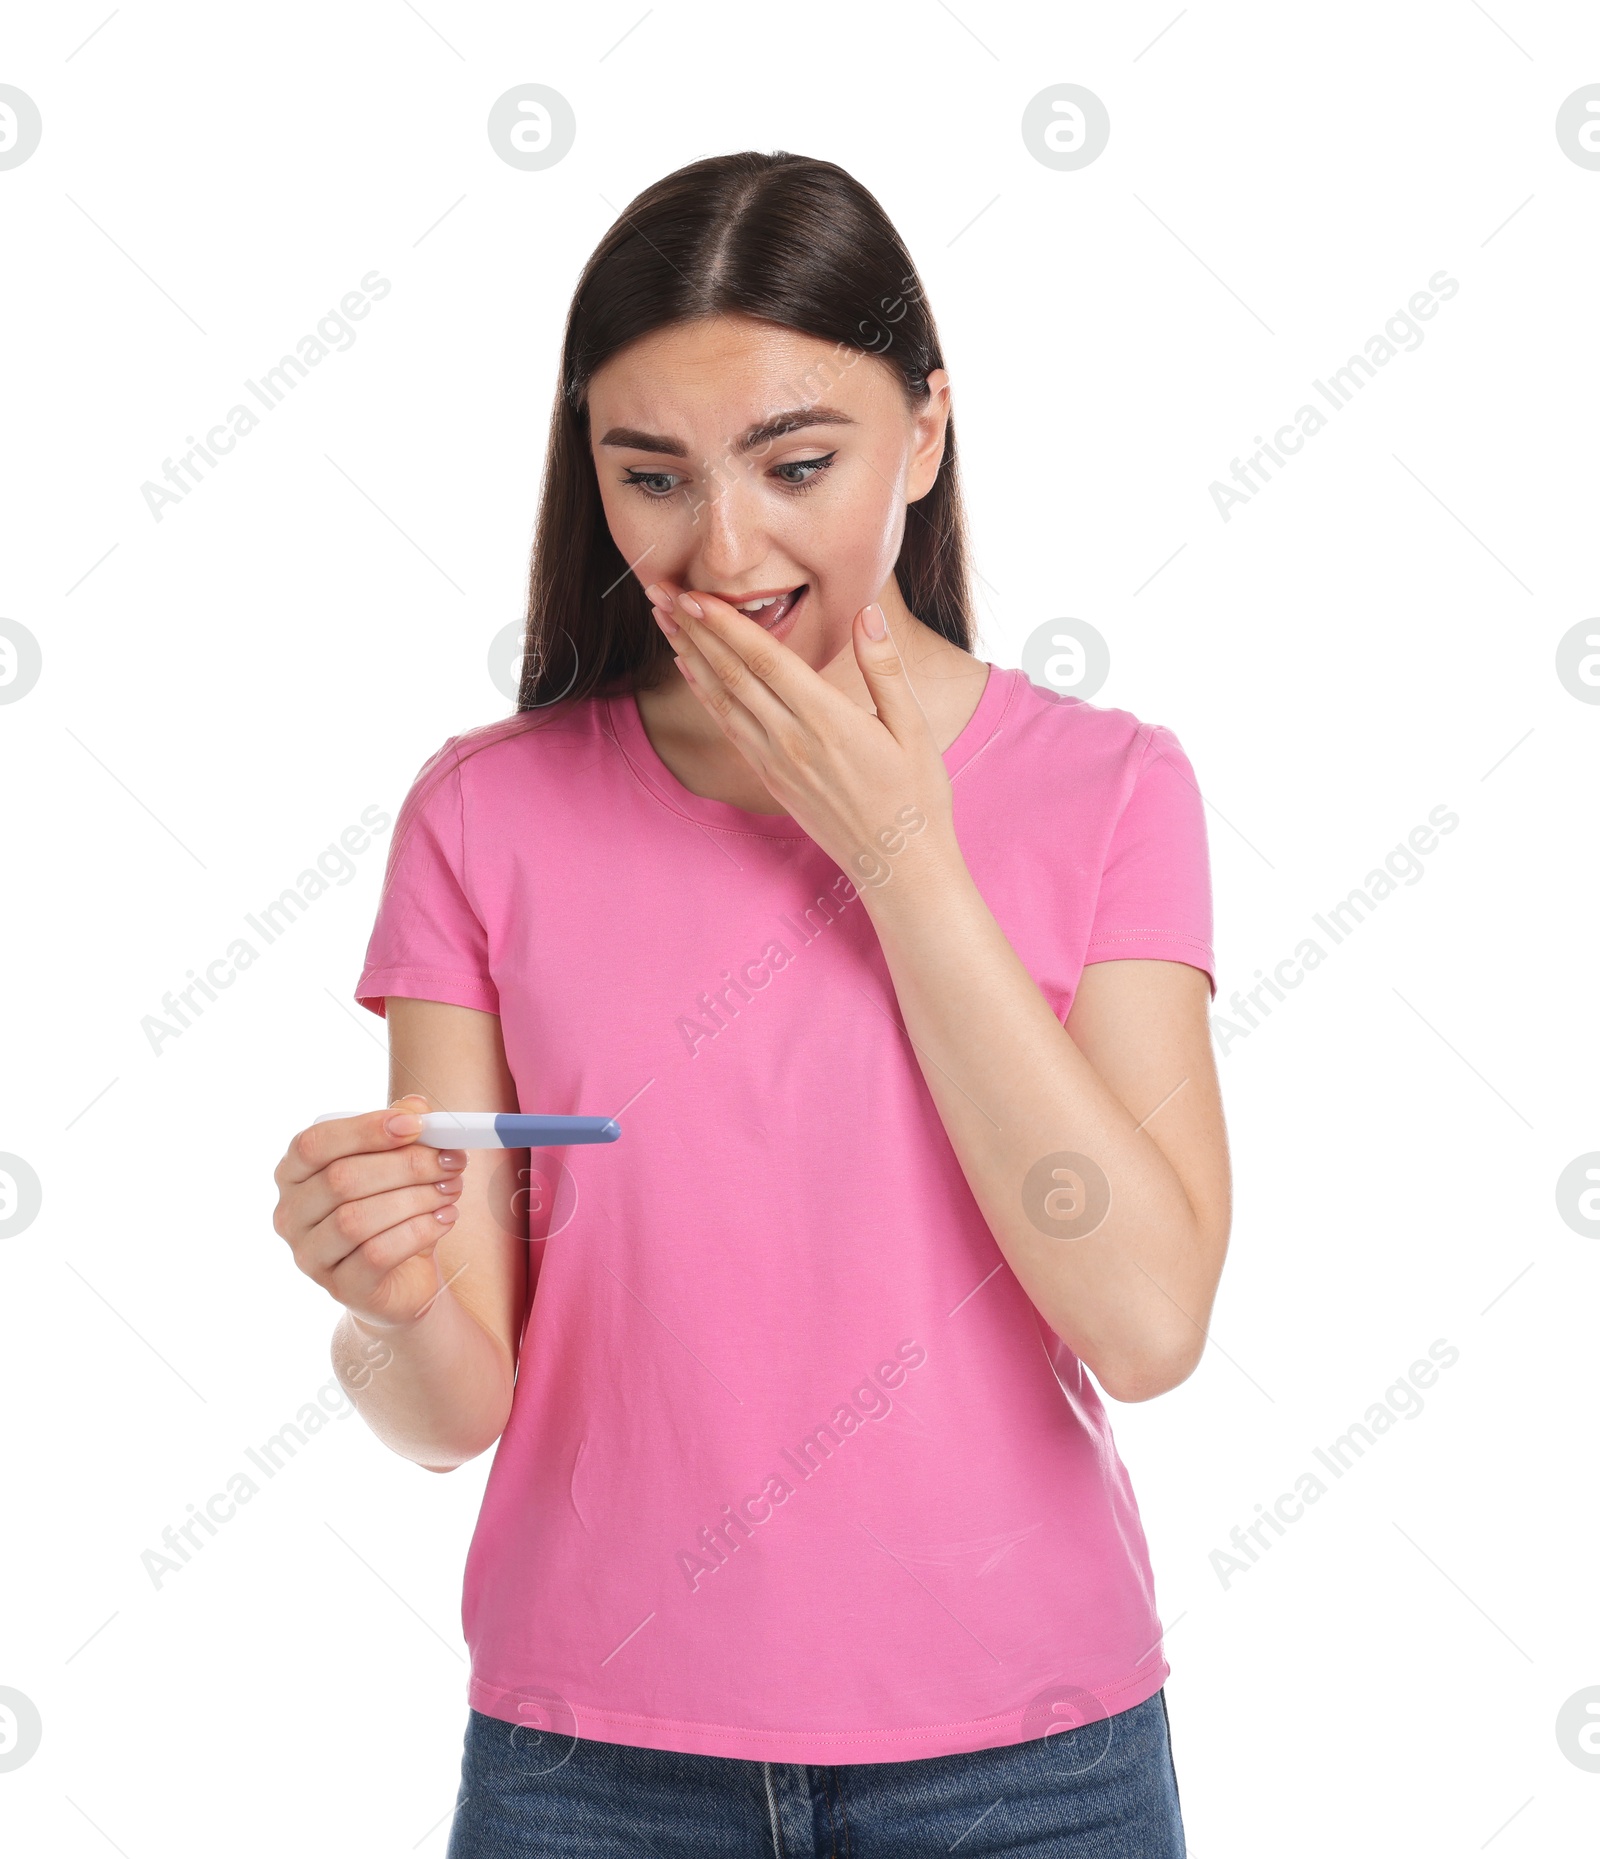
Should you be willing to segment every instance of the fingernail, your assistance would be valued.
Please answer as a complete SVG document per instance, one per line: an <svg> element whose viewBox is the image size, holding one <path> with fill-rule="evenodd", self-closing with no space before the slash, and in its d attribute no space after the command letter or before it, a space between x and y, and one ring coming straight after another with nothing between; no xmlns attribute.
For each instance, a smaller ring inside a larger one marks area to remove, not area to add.
<svg viewBox="0 0 1600 1859"><path fill-rule="evenodd" d="M703 609L687 594L679 594L677 603L694 618L703 618Z"/></svg>
<svg viewBox="0 0 1600 1859"><path fill-rule="evenodd" d="M659 584L648 584L644 590L652 605L659 606L665 604L666 597L664 591Z"/></svg>
<svg viewBox="0 0 1600 1859"><path fill-rule="evenodd" d="M417 1115L408 1113L386 1119L385 1128L391 1134L398 1137L412 1136L419 1133L422 1127L420 1119Z"/></svg>
<svg viewBox="0 0 1600 1859"><path fill-rule="evenodd" d="M446 1151L440 1153L438 1160L440 1167L449 1170L457 1170L464 1169L466 1162L465 1152L452 1152Z"/></svg>
<svg viewBox="0 0 1600 1859"><path fill-rule="evenodd" d="M676 636L681 630L676 622L664 608L656 607L653 611L656 619L668 636Z"/></svg>
<svg viewBox="0 0 1600 1859"><path fill-rule="evenodd" d="M876 640L884 638L887 632L886 621L881 607L876 603L871 603L864 610L864 626L868 637Z"/></svg>
<svg viewBox="0 0 1600 1859"><path fill-rule="evenodd" d="M437 1221L448 1224L452 1222L457 1218L459 1210L452 1203L436 1210L434 1216Z"/></svg>
<svg viewBox="0 0 1600 1859"><path fill-rule="evenodd" d="M461 1193L464 1187L464 1183L459 1177L454 1179L435 1183L436 1190L443 1196L453 1196Z"/></svg>

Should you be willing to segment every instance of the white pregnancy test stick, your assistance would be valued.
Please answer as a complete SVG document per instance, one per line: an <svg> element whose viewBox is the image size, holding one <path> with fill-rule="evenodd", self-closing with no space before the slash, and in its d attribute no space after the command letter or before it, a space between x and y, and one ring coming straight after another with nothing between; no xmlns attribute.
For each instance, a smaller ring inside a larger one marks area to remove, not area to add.
<svg viewBox="0 0 1600 1859"><path fill-rule="evenodd" d="M443 1149L541 1148L617 1141L622 1133L619 1123L611 1117L591 1116L447 1111L420 1114L420 1143ZM313 1120L319 1123L359 1113L324 1113Z"/></svg>

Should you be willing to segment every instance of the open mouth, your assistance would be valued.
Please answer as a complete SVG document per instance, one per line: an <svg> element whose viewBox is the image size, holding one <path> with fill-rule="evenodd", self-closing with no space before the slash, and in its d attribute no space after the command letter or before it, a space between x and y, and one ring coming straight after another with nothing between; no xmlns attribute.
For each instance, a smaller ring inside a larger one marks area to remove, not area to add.
<svg viewBox="0 0 1600 1859"><path fill-rule="evenodd" d="M795 608L808 590L808 584L802 584L779 595L765 596L747 603L736 603L738 610L768 630L772 630L784 621Z"/></svg>

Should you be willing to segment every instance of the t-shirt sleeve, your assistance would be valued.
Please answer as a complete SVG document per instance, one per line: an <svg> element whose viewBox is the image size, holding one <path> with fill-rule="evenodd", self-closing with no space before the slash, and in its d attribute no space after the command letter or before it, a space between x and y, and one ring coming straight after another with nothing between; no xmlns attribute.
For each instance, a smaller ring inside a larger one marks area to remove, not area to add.
<svg viewBox="0 0 1600 1859"><path fill-rule="evenodd" d="M389 851L379 907L355 993L357 1002L383 1018L386 996L436 1000L498 1014L500 997L490 972L487 932L473 899L467 860L466 812L457 737L452 737L423 765L401 805Z"/></svg>
<svg viewBox="0 0 1600 1859"><path fill-rule="evenodd" d="M1216 980L1207 828L1202 798L1189 761L1175 735L1164 726L1142 726L1146 742L1138 773L1108 846L1094 918L1084 963L1131 958L1180 961L1205 971L1214 1000Z"/></svg>

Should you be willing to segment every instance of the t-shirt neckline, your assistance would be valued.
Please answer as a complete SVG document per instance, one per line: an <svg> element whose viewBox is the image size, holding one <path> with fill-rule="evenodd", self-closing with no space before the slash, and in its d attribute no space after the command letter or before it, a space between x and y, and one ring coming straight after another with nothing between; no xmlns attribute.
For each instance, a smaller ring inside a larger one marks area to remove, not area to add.
<svg viewBox="0 0 1600 1859"><path fill-rule="evenodd" d="M706 825L768 837L805 837L805 828L790 815L764 813L695 794L684 786L661 759L647 735L632 691L607 696L604 701L613 737L643 785L670 810ZM990 662L983 691L972 715L942 757L952 778L992 739L1018 675Z"/></svg>

